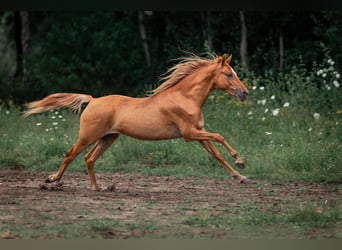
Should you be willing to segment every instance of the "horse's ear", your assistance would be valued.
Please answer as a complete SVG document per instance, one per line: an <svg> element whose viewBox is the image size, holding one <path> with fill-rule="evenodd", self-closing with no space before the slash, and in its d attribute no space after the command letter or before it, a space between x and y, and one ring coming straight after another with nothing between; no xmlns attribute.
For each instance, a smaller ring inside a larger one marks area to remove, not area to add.
<svg viewBox="0 0 342 250"><path fill-rule="evenodd" d="M227 58L226 52L225 54L223 54L221 63L222 65L223 66Z"/></svg>
<svg viewBox="0 0 342 250"><path fill-rule="evenodd" d="M226 61L229 65L232 59L232 54L230 54L230 55L226 60Z"/></svg>

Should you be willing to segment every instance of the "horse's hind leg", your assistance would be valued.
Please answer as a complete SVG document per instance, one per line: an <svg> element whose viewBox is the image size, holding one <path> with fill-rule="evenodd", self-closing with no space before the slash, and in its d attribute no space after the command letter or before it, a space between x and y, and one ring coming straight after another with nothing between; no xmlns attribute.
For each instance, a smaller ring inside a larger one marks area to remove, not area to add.
<svg viewBox="0 0 342 250"><path fill-rule="evenodd" d="M60 180L68 166L75 158L78 154L79 154L87 147L91 144L93 143L91 142L86 142L82 140L79 139L74 146L67 151L64 158L62 163L58 171L54 174L49 176L46 180L46 182L52 182Z"/></svg>
<svg viewBox="0 0 342 250"><path fill-rule="evenodd" d="M89 176L90 177L91 185L93 190L97 190L99 189L97 185L95 176L94 171L94 165L97 159L103 154L105 150L109 148L116 139L118 138L119 134L108 134L97 141L95 145L92 149L92 150L87 153L85 157L86 162Z"/></svg>

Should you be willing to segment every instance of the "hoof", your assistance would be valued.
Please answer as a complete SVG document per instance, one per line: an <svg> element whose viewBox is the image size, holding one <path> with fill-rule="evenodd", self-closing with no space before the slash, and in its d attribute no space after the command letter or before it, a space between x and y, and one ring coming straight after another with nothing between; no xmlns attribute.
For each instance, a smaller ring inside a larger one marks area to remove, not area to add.
<svg viewBox="0 0 342 250"><path fill-rule="evenodd" d="M50 175L45 181L47 183L51 183L59 180L57 179L56 179L54 175Z"/></svg>
<svg viewBox="0 0 342 250"><path fill-rule="evenodd" d="M93 186L91 187L92 191L97 192L101 192L106 190L102 188L100 188L100 187L96 185L97 186Z"/></svg>
<svg viewBox="0 0 342 250"><path fill-rule="evenodd" d="M240 182L240 183L245 184L249 183L251 181L247 178L243 178L245 179L241 179Z"/></svg>
<svg viewBox="0 0 342 250"><path fill-rule="evenodd" d="M238 168L243 169L245 168L245 165L243 161L236 161L235 164Z"/></svg>

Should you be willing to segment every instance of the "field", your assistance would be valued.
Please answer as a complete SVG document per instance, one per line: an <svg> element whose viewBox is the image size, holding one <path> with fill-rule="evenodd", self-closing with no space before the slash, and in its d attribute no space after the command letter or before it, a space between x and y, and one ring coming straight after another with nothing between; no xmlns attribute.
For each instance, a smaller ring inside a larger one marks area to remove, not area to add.
<svg viewBox="0 0 342 250"><path fill-rule="evenodd" d="M44 179L47 173L22 170L0 170L1 197L0 210L2 238L54 239L59 238L113 238L117 239L136 238L169 238L176 239L199 238L236 239L269 239L278 238L287 239L310 238L342 238L342 225L341 206L342 191L340 185L303 182L287 182L283 183L258 180L246 185L242 185L231 179L227 178L156 176L149 176L141 174L97 174L99 181L104 187L104 191L90 192L88 175L77 173L68 173L60 184L45 184Z"/></svg>
<svg viewBox="0 0 342 250"><path fill-rule="evenodd" d="M156 142L144 142L122 136L96 163L95 172L103 191L91 192L90 184L82 154L71 164L60 183L47 184L43 181L51 173L57 170L65 152L76 141L78 128L78 116L67 111L54 111L24 119L20 117L20 108L11 103L1 104L0 112L0 238L30 239L83 238L230 238L238 239L253 238L342 238L342 169L342 140L340 100L340 89L319 93L307 90L303 96L303 89L280 91L247 82L251 91L251 98L246 102L240 103L218 91L211 95L203 110L208 131L221 133L240 154L247 164L247 168L239 171L251 179L249 184L240 184L229 176L228 172L197 143L186 143L182 139ZM233 162L229 155L221 146L217 146L227 160ZM331 97L332 102L324 101L328 93Z"/></svg>

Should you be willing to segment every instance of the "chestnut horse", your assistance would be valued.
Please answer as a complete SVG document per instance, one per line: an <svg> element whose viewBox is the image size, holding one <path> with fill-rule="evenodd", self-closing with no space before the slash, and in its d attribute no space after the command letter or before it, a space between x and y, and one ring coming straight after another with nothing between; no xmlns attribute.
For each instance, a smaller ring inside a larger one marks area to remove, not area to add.
<svg viewBox="0 0 342 250"><path fill-rule="evenodd" d="M230 64L232 56L227 57L225 53L223 56L217 56L210 59L193 55L185 58L166 72L166 76L161 79L165 81L146 98L135 98L119 95L112 95L95 98L89 95L69 93L56 93L48 96L43 99L29 103L28 108L24 113L24 117L54 109L65 108L80 112L84 103L89 103L81 114L78 140L66 153L63 161L58 171L48 177L47 182L59 181L68 166L84 149L95 143L94 147L86 154L85 159L93 191L98 189L94 173L94 165L96 161L111 145L121 134L143 140L159 140L183 137L187 141L197 141L220 162L226 167L230 174L241 182L248 182L247 178L232 168L211 142L215 141L221 143L230 153L238 167L243 168L245 164L236 151L230 146L221 134L207 132L204 128L204 120L201 109L211 92L216 89L220 89L233 96L237 96L242 102L248 95L248 90L240 80Z"/></svg>

